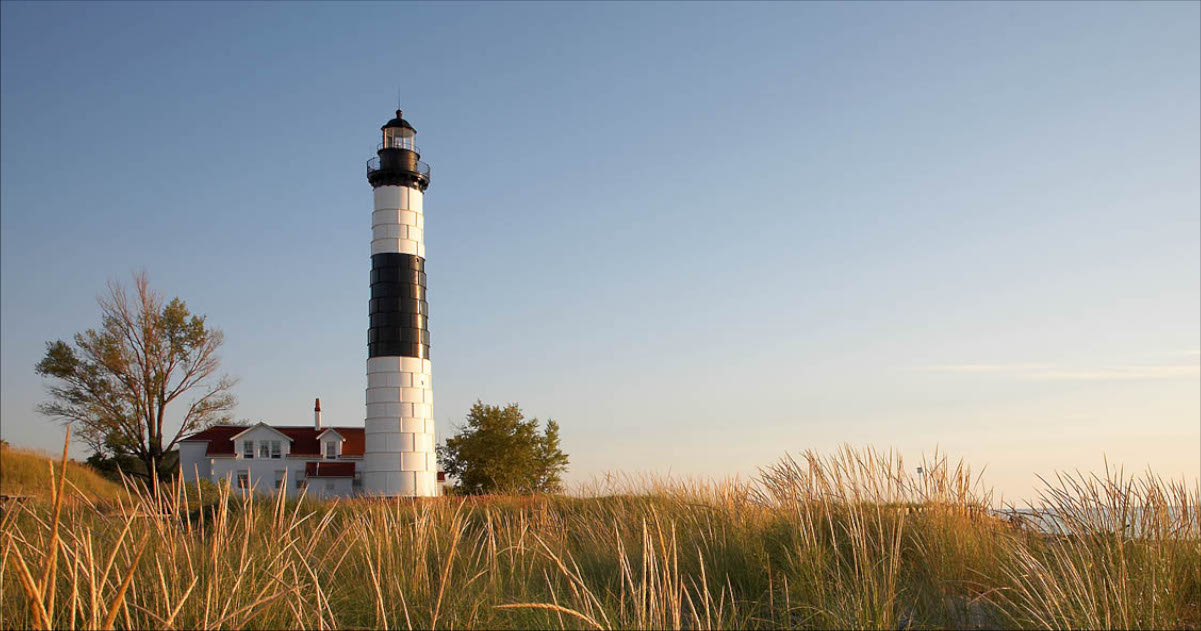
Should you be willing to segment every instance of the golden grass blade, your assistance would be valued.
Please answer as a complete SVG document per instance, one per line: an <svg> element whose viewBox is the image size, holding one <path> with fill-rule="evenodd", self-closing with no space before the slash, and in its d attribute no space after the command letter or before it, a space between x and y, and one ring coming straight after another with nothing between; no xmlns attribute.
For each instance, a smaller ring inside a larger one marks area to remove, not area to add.
<svg viewBox="0 0 1201 631"><path fill-rule="evenodd" d="M124 604L125 595L134 577L138 563L147 546L149 534L143 536L143 538L131 562L125 577L122 581L114 598L108 609L107 615L102 624L102 629L109 630L113 629L116 617Z"/></svg>
<svg viewBox="0 0 1201 631"><path fill-rule="evenodd" d="M134 519L134 515L129 515L126 519L122 529L106 561L103 569L100 575L100 581L99 588L102 589L108 584L108 577L117 556L123 545L126 536L130 531Z"/></svg>
<svg viewBox="0 0 1201 631"><path fill-rule="evenodd" d="M494 605L493 609L505 610L514 609L530 609L547 610L569 615L586 622L594 628L600 631L604 631L605 628L593 619L577 611L557 605L545 603L513 603L515 604Z"/></svg>
<svg viewBox="0 0 1201 631"><path fill-rule="evenodd" d="M257 612L255 610L268 605L286 595L295 592L295 587L269 596L259 598L250 604L233 611L217 621L213 626L217 628L223 627L226 621L235 618L248 611L253 612L249 617L251 620Z"/></svg>
<svg viewBox="0 0 1201 631"><path fill-rule="evenodd" d="M462 535L462 524L459 511L463 508L461 503L452 520L451 526L452 536L451 545L442 574L440 577L438 591L430 626L431 629L436 629L439 616L441 609L441 605L445 589L449 581L449 576L451 565L454 559L457 548Z"/></svg>
<svg viewBox="0 0 1201 631"><path fill-rule="evenodd" d="M178 615L200 578L193 578L191 583L167 618L163 623L164 628L168 629L173 628L174 621Z"/></svg>
<svg viewBox="0 0 1201 631"><path fill-rule="evenodd" d="M56 592L52 583L55 579L58 551L58 535L61 513L62 503L65 487L70 437L70 426L68 425L65 432L64 443L60 464L59 477L55 485L52 481L54 507L49 546L49 550L39 585L39 592L45 595L46 600L45 611L53 611ZM51 464L51 476L53 481L53 465Z"/></svg>
<svg viewBox="0 0 1201 631"><path fill-rule="evenodd" d="M43 600L37 584L27 566L20 550L13 546L13 563L16 567L19 581L26 594L35 623L39 629L51 629L51 623L43 604Z"/></svg>

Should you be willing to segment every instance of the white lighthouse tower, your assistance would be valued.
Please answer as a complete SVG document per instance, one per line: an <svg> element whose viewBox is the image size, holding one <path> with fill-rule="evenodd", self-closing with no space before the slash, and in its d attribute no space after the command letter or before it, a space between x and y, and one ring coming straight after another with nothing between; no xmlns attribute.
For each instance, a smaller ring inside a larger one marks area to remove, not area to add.
<svg viewBox="0 0 1201 631"><path fill-rule="evenodd" d="M433 496L438 494L427 317L423 201L423 194L429 183L429 166L420 160L419 148L414 143L416 132L397 109L396 116L382 127L383 138L375 157L367 163L367 177L374 191L371 250L371 293L369 315L364 465L363 486L366 494L388 496Z"/></svg>

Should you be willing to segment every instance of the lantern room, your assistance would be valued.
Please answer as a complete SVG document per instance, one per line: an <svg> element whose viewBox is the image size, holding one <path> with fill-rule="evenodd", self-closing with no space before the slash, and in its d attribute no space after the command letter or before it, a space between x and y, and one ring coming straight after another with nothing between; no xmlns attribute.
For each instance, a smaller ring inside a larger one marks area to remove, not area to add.
<svg viewBox="0 0 1201 631"><path fill-rule="evenodd" d="M377 157L367 161L367 173L369 181L373 187L387 185L414 186L424 191L428 185L430 172L428 164L420 160L420 150L415 143L416 129L402 118L402 110L396 110L396 116L381 127L382 141L377 149Z"/></svg>
<svg viewBox="0 0 1201 631"><path fill-rule="evenodd" d="M416 130L406 121L402 117L402 110L396 110L396 117L388 122L381 128L383 133L383 142L381 148L396 149L403 149L419 153L415 143Z"/></svg>

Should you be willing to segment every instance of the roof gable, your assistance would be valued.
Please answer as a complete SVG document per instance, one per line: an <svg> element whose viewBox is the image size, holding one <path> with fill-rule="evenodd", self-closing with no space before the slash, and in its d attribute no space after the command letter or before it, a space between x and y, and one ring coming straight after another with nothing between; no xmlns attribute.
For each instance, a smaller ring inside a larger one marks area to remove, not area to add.
<svg viewBox="0 0 1201 631"><path fill-rule="evenodd" d="M244 426L216 425L181 439L181 441L208 441L206 457L221 456L235 456L234 437L248 429ZM291 439L290 457L321 457L319 436L320 432L311 426L267 426ZM341 456L346 457L363 456L365 447L364 427L339 427L324 428L336 430L343 438Z"/></svg>
<svg viewBox="0 0 1201 631"><path fill-rule="evenodd" d="M263 422L259 422L259 423L244 430L230 437L232 440L236 440L244 435L260 429L265 429L272 433L280 436L290 441L293 441L291 437L271 426Z"/></svg>
<svg viewBox="0 0 1201 631"><path fill-rule="evenodd" d="M320 441L335 436L341 441L345 441L347 439L334 428L330 427L323 430L317 435L316 439Z"/></svg>

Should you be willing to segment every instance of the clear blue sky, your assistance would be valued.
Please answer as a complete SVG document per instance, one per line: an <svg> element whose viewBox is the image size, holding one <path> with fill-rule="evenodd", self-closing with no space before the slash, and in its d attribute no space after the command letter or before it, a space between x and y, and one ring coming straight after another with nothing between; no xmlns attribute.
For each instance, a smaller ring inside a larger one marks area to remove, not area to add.
<svg viewBox="0 0 1201 631"><path fill-rule="evenodd" d="M96 296L108 280L145 266L157 288L181 297L227 333L224 366L240 379L238 417L307 424L315 395L335 424L363 423L371 197L364 171L398 91L434 176L426 200L435 412L442 437L475 400L520 403L529 415L559 419L576 482L605 471L748 476L786 451L829 450L843 442L896 448L910 458L938 446L987 470L986 480L1010 497L1029 496L1035 474L1114 463L1196 478L1201 447L1201 113L1201 16L1198 3L935 4L101 4L3 3L0 256L0 419L5 440L53 449L62 430L33 414L43 388L32 370L46 342L97 324Z"/></svg>

